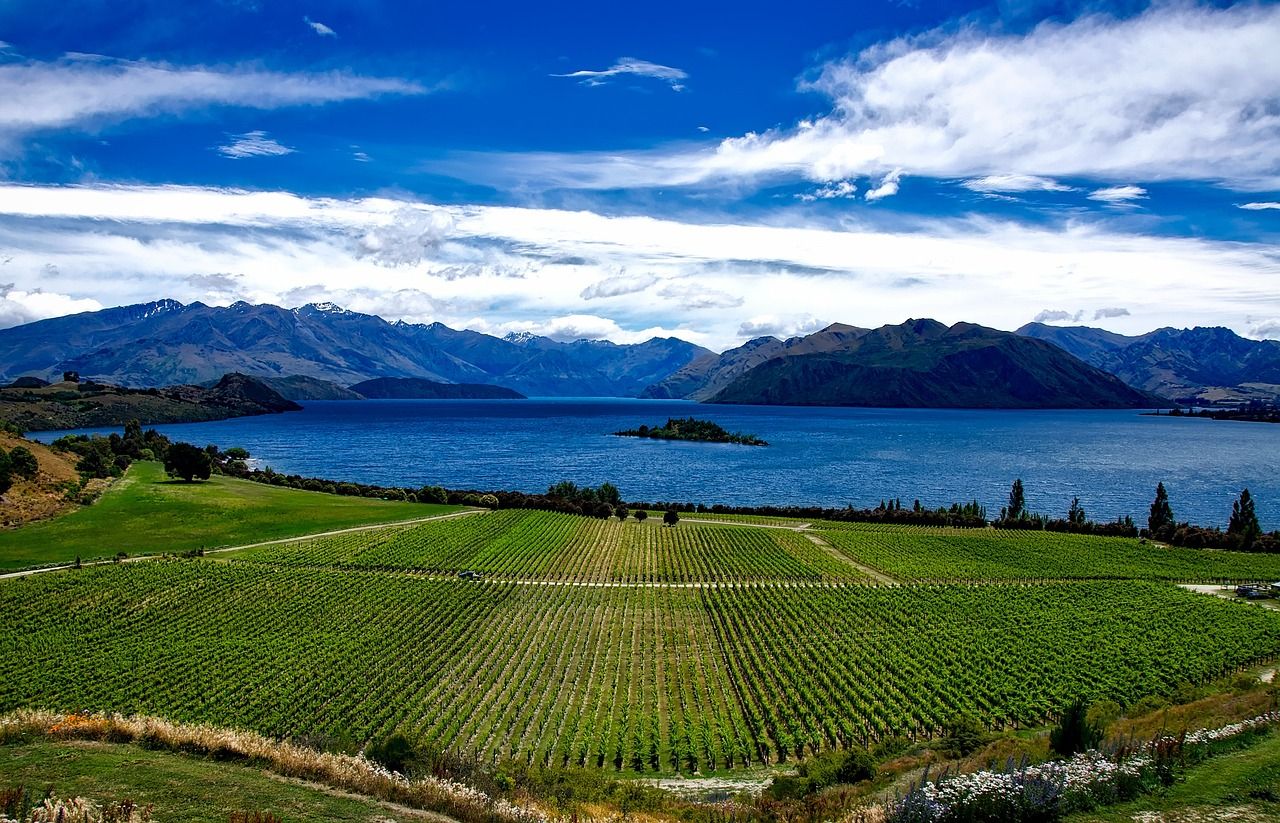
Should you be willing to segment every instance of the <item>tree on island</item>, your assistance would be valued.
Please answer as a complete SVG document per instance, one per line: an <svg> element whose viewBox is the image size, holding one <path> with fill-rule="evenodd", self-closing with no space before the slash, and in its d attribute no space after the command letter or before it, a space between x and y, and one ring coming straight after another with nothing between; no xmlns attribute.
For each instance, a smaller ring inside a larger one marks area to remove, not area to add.
<svg viewBox="0 0 1280 823"><path fill-rule="evenodd" d="M1233 503L1232 513L1228 525L1227 533L1236 537L1242 549L1250 549L1262 534L1260 525L1256 515L1255 505L1248 488L1242 490L1238 500Z"/></svg>
<svg viewBox="0 0 1280 823"><path fill-rule="evenodd" d="M1166 490L1161 481L1157 486L1155 498L1149 510L1148 529L1154 534L1166 527L1174 524L1174 517Z"/></svg>
<svg viewBox="0 0 1280 823"><path fill-rule="evenodd" d="M663 524L669 526L675 526L679 521L679 516L675 509L668 509L663 516Z"/></svg>
<svg viewBox="0 0 1280 823"><path fill-rule="evenodd" d="M212 458L208 451L199 448L189 443L179 442L171 445L168 450L164 462L166 472L171 476L180 478L188 482L192 482L196 479L208 480L211 475L212 469Z"/></svg>

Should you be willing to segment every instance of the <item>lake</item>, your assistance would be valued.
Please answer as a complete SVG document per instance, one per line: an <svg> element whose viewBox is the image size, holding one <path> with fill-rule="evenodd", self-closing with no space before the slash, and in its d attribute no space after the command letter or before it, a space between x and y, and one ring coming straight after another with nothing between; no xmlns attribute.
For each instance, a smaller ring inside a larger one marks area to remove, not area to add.
<svg viewBox="0 0 1280 823"><path fill-rule="evenodd" d="M1022 478L1031 510L1063 517L1073 496L1079 496L1090 518L1109 520L1126 513L1143 525L1157 481L1166 483L1177 519L1224 526L1241 487L1252 490L1264 529L1280 528L1280 425L1142 416L1132 411L1020 411L773 407L700 405L692 402L602 398L529 400L311 402L300 412L205 423L156 426L173 439L242 447L276 471L374 484L538 491L563 478L590 485L610 480L631 500L670 500L733 504L874 505L884 498L900 497L908 507L916 497L930 507L977 498L996 517L1014 478ZM689 415L715 421L729 430L757 434L772 444L767 447L667 442L610 436L611 432ZM40 432L39 438L48 442L64 432Z"/></svg>

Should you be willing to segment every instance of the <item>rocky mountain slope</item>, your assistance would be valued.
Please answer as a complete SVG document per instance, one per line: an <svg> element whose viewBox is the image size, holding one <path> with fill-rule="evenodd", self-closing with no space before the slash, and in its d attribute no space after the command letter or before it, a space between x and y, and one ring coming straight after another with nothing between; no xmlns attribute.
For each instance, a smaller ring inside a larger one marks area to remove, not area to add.
<svg viewBox="0 0 1280 823"><path fill-rule="evenodd" d="M304 376L345 386L377 377L414 377L446 383L484 383L504 386L529 395L598 395L633 396L709 351L677 338L657 338L630 346L601 341L560 342L527 334L503 339L471 331L458 331L437 323L426 325L395 323L321 303L291 309L240 302L224 308L165 300L40 321L0 331L0 378L10 380L26 375L55 379L67 370L112 383L144 387L207 382L231 371L274 378Z"/></svg>
<svg viewBox="0 0 1280 823"><path fill-rule="evenodd" d="M1063 327L1032 323L1017 330L1019 335L1048 341L1090 364L1119 377L1131 386L1186 403L1236 403L1251 400L1275 401L1280 398L1280 341L1246 339L1223 327L1201 327L1186 329L1163 328L1140 336L1126 336L1088 327Z"/></svg>

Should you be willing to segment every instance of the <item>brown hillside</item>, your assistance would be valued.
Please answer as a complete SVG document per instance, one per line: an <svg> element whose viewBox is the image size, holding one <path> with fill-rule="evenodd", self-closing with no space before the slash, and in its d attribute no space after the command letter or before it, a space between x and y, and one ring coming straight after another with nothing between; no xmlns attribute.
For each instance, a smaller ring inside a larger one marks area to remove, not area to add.
<svg viewBox="0 0 1280 823"><path fill-rule="evenodd" d="M79 476L75 469L74 456L54 452L45 445L5 433L0 433L0 447L8 451L19 445L25 446L34 454L39 465L39 472L33 481L15 477L13 485L0 499L0 526L11 527L54 516L74 507L73 503L66 500L66 483L79 483ZM106 481L91 481L92 484L105 484Z"/></svg>

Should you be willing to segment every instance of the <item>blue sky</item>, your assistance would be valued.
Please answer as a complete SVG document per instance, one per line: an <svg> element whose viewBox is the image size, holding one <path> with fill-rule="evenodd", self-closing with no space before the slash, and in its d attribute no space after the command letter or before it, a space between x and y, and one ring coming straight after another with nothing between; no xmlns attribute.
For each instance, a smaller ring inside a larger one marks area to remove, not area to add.
<svg viewBox="0 0 1280 823"><path fill-rule="evenodd" d="M834 2L605 5L273 2L43 4L7 1L0 14L0 325L163 296L214 303L331 301L392 319L628 341L670 333L720 349L758 334L798 334L835 321L871 326L923 316L1012 328L1036 318L1138 332L1164 325L1224 325L1254 337L1280 337L1280 10L1275 4Z"/></svg>

